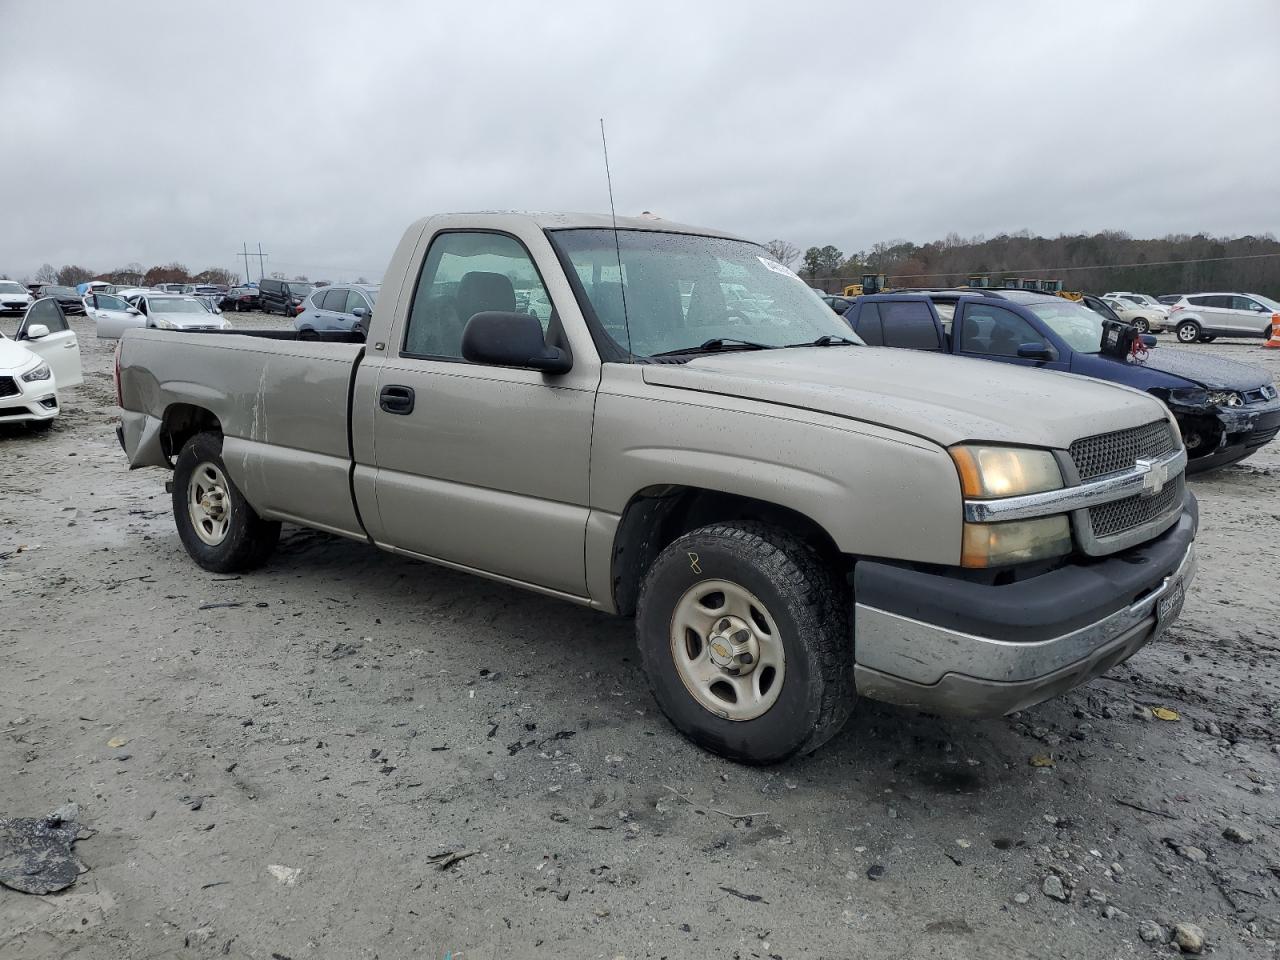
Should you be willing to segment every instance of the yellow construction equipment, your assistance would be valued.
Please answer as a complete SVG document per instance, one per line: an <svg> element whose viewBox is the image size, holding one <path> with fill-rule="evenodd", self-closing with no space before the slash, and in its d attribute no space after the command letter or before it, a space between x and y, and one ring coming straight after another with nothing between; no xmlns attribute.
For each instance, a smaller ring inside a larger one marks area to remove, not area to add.
<svg viewBox="0 0 1280 960"><path fill-rule="evenodd" d="M850 297L882 293L888 289L885 274L862 274L861 283L847 285L843 291L843 296Z"/></svg>

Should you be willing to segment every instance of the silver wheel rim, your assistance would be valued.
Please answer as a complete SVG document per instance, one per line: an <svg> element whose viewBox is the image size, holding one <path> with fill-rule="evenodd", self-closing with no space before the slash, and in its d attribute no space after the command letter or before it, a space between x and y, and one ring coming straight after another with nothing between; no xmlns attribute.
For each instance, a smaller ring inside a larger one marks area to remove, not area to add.
<svg viewBox="0 0 1280 960"><path fill-rule="evenodd" d="M1179 329L1178 333L1179 339L1185 342L1190 342L1194 340L1197 332L1195 328L1189 325Z"/></svg>
<svg viewBox="0 0 1280 960"><path fill-rule="evenodd" d="M189 515L197 536L205 543L211 546L219 546L225 539L229 530L231 506L227 481L221 469L213 463L201 462L194 470L187 486Z"/></svg>
<svg viewBox="0 0 1280 960"><path fill-rule="evenodd" d="M670 623L670 651L675 667L689 694L706 710L726 720L745 721L760 717L776 704L785 678L785 652L780 631L764 604L744 587L726 580L705 580L688 588L676 604Z"/></svg>

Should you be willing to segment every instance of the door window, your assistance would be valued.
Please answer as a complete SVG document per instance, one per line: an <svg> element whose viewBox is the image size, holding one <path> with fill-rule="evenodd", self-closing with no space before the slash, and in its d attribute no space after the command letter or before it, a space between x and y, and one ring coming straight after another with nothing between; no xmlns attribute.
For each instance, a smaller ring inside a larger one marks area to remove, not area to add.
<svg viewBox="0 0 1280 960"><path fill-rule="evenodd" d="M362 294L355 290L349 290L346 295L344 307L342 311L348 314L353 314L356 308L363 307L368 311L368 304Z"/></svg>
<svg viewBox="0 0 1280 960"><path fill-rule="evenodd" d="M1238 296L1232 296L1232 305L1234 310L1255 313L1264 312L1260 304L1248 297Z"/></svg>
<svg viewBox="0 0 1280 960"><path fill-rule="evenodd" d="M884 345L891 347L931 350L940 349L942 345L933 317L927 305L920 301L884 302L882 309Z"/></svg>
<svg viewBox="0 0 1280 960"><path fill-rule="evenodd" d="M550 321L550 301L531 257L520 242L507 235L477 232L452 232L439 234L431 244L416 289L401 355L429 358L462 359L462 334L470 318L481 311L517 312L517 297L528 306L522 311L538 316L545 333ZM546 304L545 315L535 304Z"/></svg>
<svg viewBox="0 0 1280 960"><path fill-rule="evenodd" d="M338 312L345 312L346 297L347 291L343 289L329 289L318 295L313 296L313 300L319 308L329 311Z"/></svg>
<svg viewBox="0 0 1280 960"><path fill-rule="evenodd" d="M39 324L45 325L51 334L68 330L69 326L61 309L55 299L49 298L35 302L29 310L23 324L24 329Z"/></svg>
<svg viewBox="0 0 1280 960"><path fill-rule="evenodd" d="M105 310L124 311L128 309L127 303L120 298L110 295L96 294L94 297L94 304L97 309Z"/></svg>
<svg viewBox="0 0 1280 960"><path fill-rule="evenodd" d="M966 306L961 333L961 350L965 352L1002 357L1016 357L1019 345L1031 343L1046 346L1044 339L1027 320L1004 308L979 304Z"/></svg>

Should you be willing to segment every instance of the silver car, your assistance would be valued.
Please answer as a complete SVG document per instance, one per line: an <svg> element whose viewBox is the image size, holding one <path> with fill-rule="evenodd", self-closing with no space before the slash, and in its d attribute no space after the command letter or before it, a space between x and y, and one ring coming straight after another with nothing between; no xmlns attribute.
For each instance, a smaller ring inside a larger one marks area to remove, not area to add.
<svg viewBox="0 0 1280 960"><path fill-rule="evenodd" d="M1171 306L1170 323L1175 330L1178 341L1183 343L1210 342L1218 336L1243 337L1270 337L1273 314L1280 314L1280 303L1258 294L1216 293L1200 293L1183 296Z"/></svg>
<svg viewBox="0 0 1280 960"><path fill-rule="evenodd" d="M164 293L143 293L132 299L132 303L145 319L145 326L149 328L185 331L225 330L231 328L231 324L221 316L212 313L196 297L175 295Z"/></svg>
<svg viewBox="0 0 1280 960"><path fill-rule="evenodd" d="M126 298L106 293L89 293L83 299L86 315L95 321L96 336L101 339L119 339L127 329L146 327L146 319L138 308L130 303Z"/></svg>

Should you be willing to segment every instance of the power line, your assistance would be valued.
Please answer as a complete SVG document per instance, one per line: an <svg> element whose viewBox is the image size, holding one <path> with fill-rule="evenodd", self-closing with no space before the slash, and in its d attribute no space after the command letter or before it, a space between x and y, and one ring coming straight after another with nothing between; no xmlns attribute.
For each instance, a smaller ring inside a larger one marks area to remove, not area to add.
<svg viewBox="0 0 1280 960"><path fill-rule="evenodd" d="M1130 268L1165 265L1176 265L1262 259L1280 257L1280 253L1262 254L1160 261L1151 261L1123 264L1102 264L1082 266L1067 266L1048 268L1008 268L986 271L988 273L1011 274L1046 273L1060 273L1083 270L1098 270ZM954 271L945 273L915 274L898 274L890 275L895 279L912 279L976 275L982 271Z"/></svg>
<svg viewBox="0 0 1280 960"><path fill-rule="evenodd" d="M249 267L249 258L257 258L259 263L260 280L264 274L264 269L263 265L265 260L269 255L262 252L260 242L258 245L258 253L248 252L247 243L242 242L243 252L235 256L244 260L246 283L251 282L251 275Z"/></svg>

